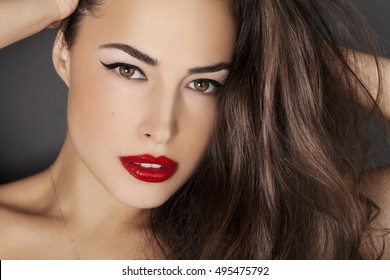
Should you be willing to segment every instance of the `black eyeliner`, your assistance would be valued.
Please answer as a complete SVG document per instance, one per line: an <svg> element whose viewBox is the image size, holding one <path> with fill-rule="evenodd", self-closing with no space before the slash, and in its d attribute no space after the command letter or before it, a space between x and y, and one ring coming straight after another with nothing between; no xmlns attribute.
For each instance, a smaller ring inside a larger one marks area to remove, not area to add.
<svg viewBox="0 0 390 280"><path fill-rule="evenodd" d="M198 79L194 81L206 81L210 83L218 89L219 89L224 86L220 83L214 80L210 79Z"/></svg>
<svg viewBox="0 0 390 280"><path fill-rule="evenodd" d="M138 67L131 64L124 63L120 62L113 63L111 64L107 64L101 61L100 61L102 65L108 69L108 70L112 70L118 67L125 66L123 67L133 68L140 72L141 74L145 76L145 73L139 68Z"/></svg>

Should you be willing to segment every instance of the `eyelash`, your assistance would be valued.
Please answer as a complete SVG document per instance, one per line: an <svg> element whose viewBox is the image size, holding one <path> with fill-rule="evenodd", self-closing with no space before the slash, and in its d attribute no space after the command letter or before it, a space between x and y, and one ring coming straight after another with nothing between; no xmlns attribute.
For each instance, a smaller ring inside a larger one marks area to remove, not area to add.
<svg viewBox="0 0 390 280"><path fill-rule="evenodd" d="M187 88L189 88L200 94L214 94L223 86L218 82L213 80L207 79L197 79L187 84ZM196 83L207 83L213 87L211 90L208 88L204 91L203 91L196 89Z"/></svg>
<svg viewBox="0 0 390 280"><path fill-rule="evenodd" d="M103 66L107 68L109 70L113 70L121 77L125 79L142 80L146 80L146 76L142 70L135 66L130 64L122 63L118 63L106 64L102 62L101 62ZM121 71L121 67L128 70L132 70L134 71L132 75L128 77L122 74Z"/></svg>
<svg viewBox="0 0 390 280"><path fill-rule="evenodd" d="M106 64L102 62L101 62L104 67L111 71L114 70L121 78L129 80L147 80L146 76L142 70L137 67L133 65L119 62L118 63ZM199 94L204 94L211 95L216 93L223 85L222 85L218 82L214 80L206 79L198 79L192 81L185 86ZM196 88L196 83L207 83L207 84L212 86L212 89L207 88L206 90L202 91ZM122 74L120 68L122 67L128 70L132 70L134 71L132 75L128 77ZM133 77L137 75L139 76L137 77Z"/></svg>

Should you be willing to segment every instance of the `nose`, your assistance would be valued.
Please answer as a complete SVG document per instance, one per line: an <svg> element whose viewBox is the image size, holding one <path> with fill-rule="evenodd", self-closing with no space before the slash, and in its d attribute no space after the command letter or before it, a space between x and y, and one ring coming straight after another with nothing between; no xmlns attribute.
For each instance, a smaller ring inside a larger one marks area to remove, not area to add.
<svg viewBox="0 0 390 280"><path fill-rule="evenodd" d="M149 98L147 100L143 116L139 128L139 134L142 139L152 141L156 144L161 144L161 145L169 143L176 135L178 131L177 126L177 112L178 102L175 94L164 94L161 92L156 92L158 93L149 94Z"/></svg>

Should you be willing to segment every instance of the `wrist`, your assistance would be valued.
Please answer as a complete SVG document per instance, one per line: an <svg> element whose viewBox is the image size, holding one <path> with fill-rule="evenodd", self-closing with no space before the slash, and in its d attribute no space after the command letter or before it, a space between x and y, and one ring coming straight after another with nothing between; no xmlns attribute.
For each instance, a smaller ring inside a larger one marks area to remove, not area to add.
<svg viewBox="0 0 390 280"><path fill-rule="evenodd" d="M62 15L61 14L60 9L56 0L40 0L44 2L45 7L49 7L46 10L47 13L46 17L48 25L48 26L51 25L56 22L61 20Z"/></svg>

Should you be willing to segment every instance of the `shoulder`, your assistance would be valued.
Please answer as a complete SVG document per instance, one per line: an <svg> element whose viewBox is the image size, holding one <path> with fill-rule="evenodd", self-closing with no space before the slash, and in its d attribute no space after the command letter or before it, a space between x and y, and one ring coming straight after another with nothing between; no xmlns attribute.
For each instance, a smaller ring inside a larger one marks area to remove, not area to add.
<svg viewBox="0 0 390 280"><path fill-rule="evenodd" d="M36 235L40 235L42 232L40 229L45 223L50 215L50 209L52 209L50 195L44 183L42 175L38 175L15 182L0 186L0 259L16 259L23 258L24 254L29 246L33 244L32 239L36 240Z"/></svg>
<svg viewBox="0 0 390 280"><path fill-rule="evenodd" d="M386 245L384 249L385 249L382 259L390 259L390 235L387 233L390 232L390 166L386 166L369 172L367 178L366 183L362 192L365 196L374 202L380 209L379 215L373 222L374 226L378 226L384 230L384 232L374 232L374 236L377 236L378 240L378 248L382 247L383 238L383 234L385 234L384 239Z"/></svg>
<svg viewBox="0 0 390 280"><path fill-rule="evenodd" d="M362 191L364 195L365 195L379 206L384 214L389 215L389 223L386 225L390 227L390 166L385 166L387 167L382 167L368 172L366 182Z"/></svg>
<svg viewBox="0 0 390 280"><path fill-rule="evenodd" d="M0 185L0 209L12 209L16 211L25 212L38 213L46 211L49 206L51 200L46 198L51 198L52 192L48 178L44 172L32 176L15 182L14 182L3 185Z"/></svg>

